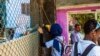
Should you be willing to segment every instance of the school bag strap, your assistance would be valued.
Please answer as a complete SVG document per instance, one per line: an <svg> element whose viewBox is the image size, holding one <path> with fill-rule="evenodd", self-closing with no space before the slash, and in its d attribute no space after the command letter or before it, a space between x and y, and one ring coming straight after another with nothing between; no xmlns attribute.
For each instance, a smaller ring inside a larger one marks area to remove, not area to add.
<svg viewBox="0 0 100 56"><path fill-rule="evenodd" d="M93 47L97 46L94 44L90 44L85 50L82 55L81 53L81 56L87 56L87 55L93 48ZM78 56L78 42L76 42L74 48L74 56Z"/></svg>
<svg viewBox="0 0 100 56"><path fill-rule="evenodd" d="M74 56L78 56L78 42L76 42L74 46Z"/></svg>
<svg viewBox="0 0 100 56"><path fill-rule="evenodd" d="M85 50L81 56L87 56L87 55L93 48L93 47L97 46L94 44L90 44Z"/></svg>
<svg viewBox="0 0 100 56"><path fill-rule="evenodd" d="M64 52L64 43L63 45L64 41L62 41L58 38L55 39L60 43L62 47L61 48L61 56L63 56Z"/></svg>

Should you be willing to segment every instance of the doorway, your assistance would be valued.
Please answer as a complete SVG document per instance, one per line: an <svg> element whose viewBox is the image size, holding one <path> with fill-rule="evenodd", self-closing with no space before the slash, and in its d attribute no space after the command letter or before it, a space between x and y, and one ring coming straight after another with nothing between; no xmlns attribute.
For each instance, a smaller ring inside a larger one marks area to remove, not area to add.
<svg viewBox="0 0 100 56"><path fill-rule="evenodd" d="M87 10L81 10L77 11L68 11L67 17L68 21L69 28L68 26L69 30L69 38L71 33L74 29L74 25L77 23L81 25L82 29L84 25L84 24L87 20L92 19L96 19L99 23L100 21L100 14L99 10L95 11ZM82 30L81 32L82 34L81 38L82 37L83 40L84 36L83 29Z"/></svg>

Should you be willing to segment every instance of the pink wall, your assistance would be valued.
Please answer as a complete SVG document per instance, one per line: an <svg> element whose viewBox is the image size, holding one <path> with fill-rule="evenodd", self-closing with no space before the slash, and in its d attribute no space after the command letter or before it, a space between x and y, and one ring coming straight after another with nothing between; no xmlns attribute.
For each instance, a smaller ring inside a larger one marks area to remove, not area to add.
<svg viewBox="0 0 100 56"><path fill-rule="evenodd" d="M62 35L65 36L65 39L68 44L68 21L67 17L68 19L67 15L68 11L73 11L86 10L91 10L95 11L96 9L100 9L100 8L99 4L98 6L92 6L88 7L90 6L86 7L77 8L73 8L67 9L69 8L65 9L57 9L56 15L57 19L56 22L61 25L62 29L63 27L63 31Z"/></svg>
<svg viewBox="0 0 100 56"><path fill-rule="evenodd" d="M61 25L61 26L63 30L62 36L63 35L65 38L67 44L68 42L68 28L67 21L66 17L67 19L66 15L66 11L62 10L58 10L56 15L57 17L57 18L56 22Z"/></svg>

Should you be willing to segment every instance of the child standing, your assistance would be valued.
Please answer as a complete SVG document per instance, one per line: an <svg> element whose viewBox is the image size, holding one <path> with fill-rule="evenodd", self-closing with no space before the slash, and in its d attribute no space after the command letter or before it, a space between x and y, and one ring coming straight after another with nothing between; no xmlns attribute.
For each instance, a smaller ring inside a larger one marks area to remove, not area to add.
<svg viewBox="0 0 100 56"><path fill-rule="evenodd" d="M51 54L51 56L62 56L63 55L64 47L63 48L64 45L63 44L64 40L63 42L64 38L63 40L64 37L60 34L62 34L62 29L60 25L58 24L54 24L51 26L50 33L51 37L52 37L54 38L46 42L41 46L43 46L47 48L51 48L52 49ZM43 34L42 32L41 34Z"/></svg>

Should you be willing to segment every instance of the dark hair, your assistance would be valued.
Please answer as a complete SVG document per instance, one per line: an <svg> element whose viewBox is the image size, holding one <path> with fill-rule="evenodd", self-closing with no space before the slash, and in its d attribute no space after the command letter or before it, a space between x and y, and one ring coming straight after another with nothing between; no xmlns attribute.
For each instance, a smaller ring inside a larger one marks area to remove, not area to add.
<svg viewBox="0 0 100 56"><path fill-rule="evenodd" d="M77 26L81 26L79 24L75 24L74 28L75 27L76 29Z"/></svg>
<svg viewBox="0 0 100 56"><path fill-rule="evenodd" d="M97 24L97 21L95 19L91 19L87 21L84 25L83 29L85 34L89 34L92 30L96 28Z"/></svg>
<svg viewBox="0 0 100 56"><path fill-rule="evenodd" d="M62 29L60 25L58 24L53 24L50 29L50 33L53 37L57 36L61 36L62 32Z"/></svg>

